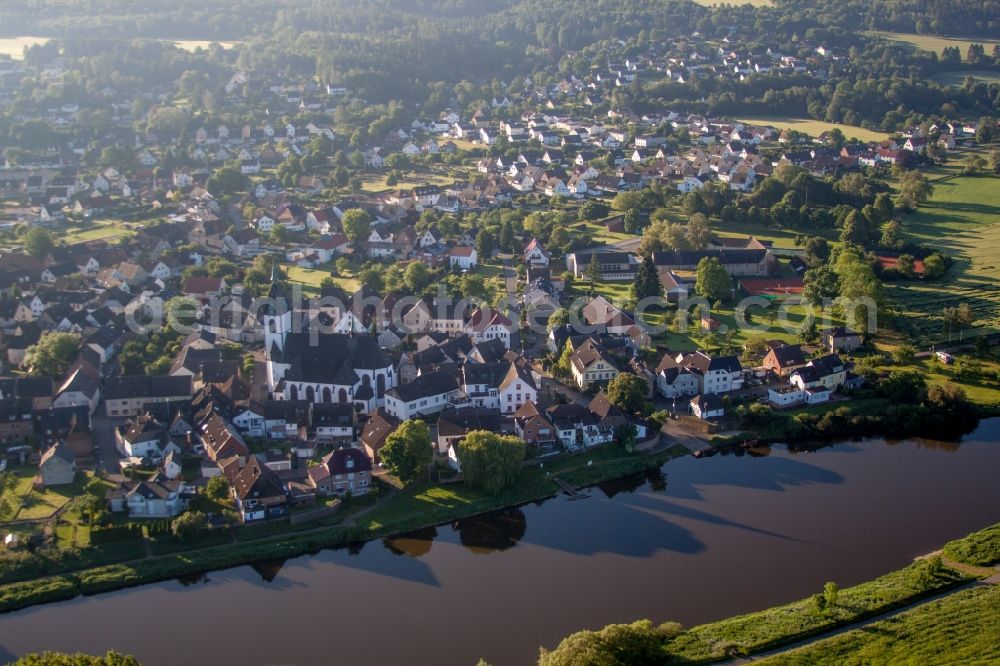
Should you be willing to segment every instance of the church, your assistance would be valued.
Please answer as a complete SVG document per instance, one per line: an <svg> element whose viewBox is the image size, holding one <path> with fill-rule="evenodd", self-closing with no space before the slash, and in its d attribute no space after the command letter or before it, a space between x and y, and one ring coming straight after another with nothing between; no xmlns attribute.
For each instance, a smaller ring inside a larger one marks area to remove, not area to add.
<svg viewBox="0 0 1000 666"><path fill-rule="evenodd" d="M262 318L264 328L268 386L276 400L304 400L315 403L353 403L366 412L384 405L385 392L397 385L397 378L393 367L381 348L375 335L311 331L309 322L293 329L293 317L303 317L287 311L266 313Z"/></svg>

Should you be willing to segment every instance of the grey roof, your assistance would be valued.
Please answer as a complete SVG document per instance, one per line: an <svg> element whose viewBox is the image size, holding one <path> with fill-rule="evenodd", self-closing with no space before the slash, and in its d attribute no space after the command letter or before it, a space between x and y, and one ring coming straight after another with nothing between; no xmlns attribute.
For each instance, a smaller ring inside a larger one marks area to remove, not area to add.
<svg viewBox="0 0 1000 666"><path fill-rule="evenodd" d="M346 385L354 385L359 379L354 369L376 370L386 368L390 366L375 337L370 335L320 334L310 341L310 332L301 332L287 334L283 349L273 348L270 355L275 362L290 365L284 376L285 380Z"/></svg>
<svg viewBox="0 0 1000 666"><path fill-rule="evenodd" d="M403 401L408 402L434 395L441 395L458 389L458 383L453 375L444 371L432 371L419 376L412 382L398 386L390 390L387 394L393 395Z"/></svg>
<svg viewBox="0 0 1000 666"><path fill-rule="evenodd" d="M104 395L106 399L150 398L175 397L192 397L192 378L188 376L124 376L108 379L105 384Z"/></svg>

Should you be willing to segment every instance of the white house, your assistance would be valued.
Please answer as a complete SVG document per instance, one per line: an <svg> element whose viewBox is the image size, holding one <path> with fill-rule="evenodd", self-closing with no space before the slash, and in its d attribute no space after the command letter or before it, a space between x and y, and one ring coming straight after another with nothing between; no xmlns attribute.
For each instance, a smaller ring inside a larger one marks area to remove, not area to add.
<svg viewBox="0 0 1000 666"><path fill-rule="evenodd" d="M449 249L448 255L449 259L449 267L464 270L472 270L478 265L478 256L474 247L456 246Z"/></svg>

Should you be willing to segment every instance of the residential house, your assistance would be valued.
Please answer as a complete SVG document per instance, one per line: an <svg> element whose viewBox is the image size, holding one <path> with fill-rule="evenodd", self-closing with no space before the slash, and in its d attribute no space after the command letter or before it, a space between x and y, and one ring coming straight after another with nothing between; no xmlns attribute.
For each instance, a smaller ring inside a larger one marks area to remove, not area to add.
<svg viewBox="0 0 1000 666"><path fill-rule="evenodd" d="M74 482L76 473L76 457L74 453L65 443L60 441L51 447L42 455L39 467L39 478L45 487L67 485Z"/></svg>
<svg viewBox="0 0 1000 666"><path fill-rule="evenodd" d="M370 488L372 479L372 460L362 449L347 447L339 447L327 454L320 463L308 469L308 481L318 495L362 495L367 493Z"/></svg>

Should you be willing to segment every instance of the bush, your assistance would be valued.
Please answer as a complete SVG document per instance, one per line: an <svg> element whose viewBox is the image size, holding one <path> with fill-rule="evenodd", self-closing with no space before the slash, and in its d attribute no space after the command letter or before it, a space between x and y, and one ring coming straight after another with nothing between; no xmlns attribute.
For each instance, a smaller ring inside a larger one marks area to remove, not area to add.
<svg viewBox="0 0 1000 666"><path fill-rule="evenodd" d="M178 540L184 542L190 542L195 541L203 536L208 531L208 522L205 514L198 511L191 511L183 514L174 520L171 526L173 536Z"/></svg>

